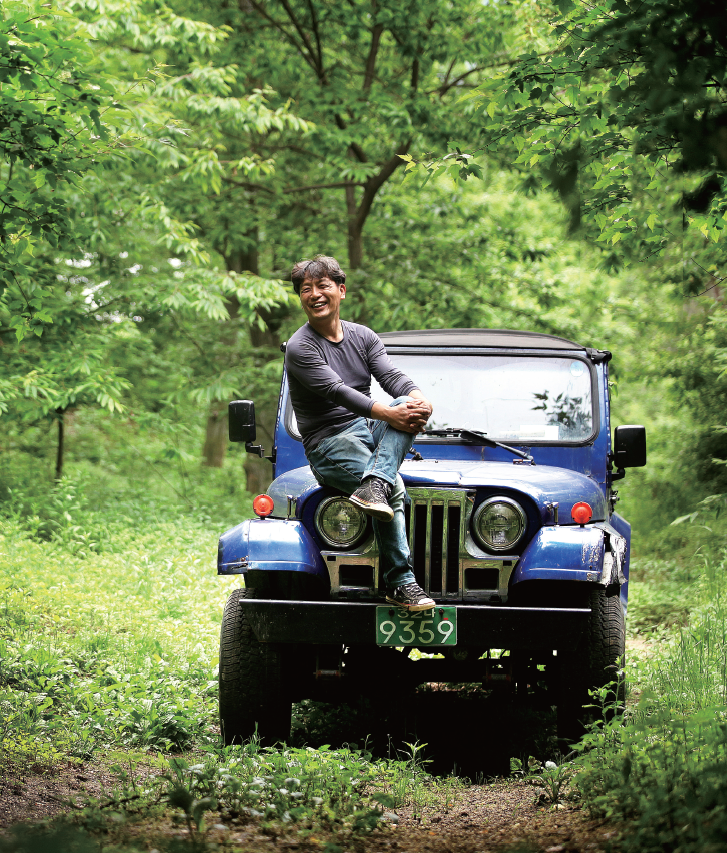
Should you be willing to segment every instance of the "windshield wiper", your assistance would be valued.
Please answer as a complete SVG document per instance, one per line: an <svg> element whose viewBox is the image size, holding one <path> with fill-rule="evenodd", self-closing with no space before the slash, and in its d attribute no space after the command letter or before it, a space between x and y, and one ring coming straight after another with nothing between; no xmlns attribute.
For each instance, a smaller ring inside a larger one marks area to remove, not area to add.
<svg viewBox="0 0 727 853"><path fill-rule="evenodd" d="M445 428L441 429L426 430L423 434L425 436L459 436L485 446L502 448L518 456L533 465L536 464L531 454L519 450L507 444L495 441L482 432L463 428Z"/></svg>

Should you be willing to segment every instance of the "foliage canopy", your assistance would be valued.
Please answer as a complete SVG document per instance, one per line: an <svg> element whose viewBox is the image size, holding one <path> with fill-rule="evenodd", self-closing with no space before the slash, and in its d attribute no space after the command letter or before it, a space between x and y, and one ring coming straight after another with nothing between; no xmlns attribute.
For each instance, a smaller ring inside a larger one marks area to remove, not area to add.
<svg viewBox="0 0 727 853"><path fill-rule="evenodd" d="M474 115L469 147L447 156L454 161L451 173L464 179L477 171L470 163L473 150L495 152L527 174L526 187L536 187L542 180L558 192L572 213L572 227L584 226L586 235L601 242L610 254L610 263L657 254L682 239L682 215L713 243L720 241L724 229L727 200L723 191L727 159L727 34L722 6L716 2L690 3L685 0L601 0L595 4L560 0L553 24L551 49L527 52L484 83L469 96ZM435 173L450 166L446 159L429 161L424 168Z"/></svg>

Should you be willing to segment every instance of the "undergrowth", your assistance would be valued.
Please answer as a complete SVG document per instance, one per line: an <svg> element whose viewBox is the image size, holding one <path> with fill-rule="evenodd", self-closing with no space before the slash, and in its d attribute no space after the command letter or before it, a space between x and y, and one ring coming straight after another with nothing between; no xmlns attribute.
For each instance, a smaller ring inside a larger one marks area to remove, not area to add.
<svg viewBox="0 0 727 853"><path fill-rule="evenodd" d="M640 664L640 681L650 687L644 690L637 706L628 713L625 725L619 719L591 731L581 743L577 784L590 811L599 817L627 822L620 842L624 851L678 851L688 853L727 851L727 710L727 551L714 556L702 555L700 573L691 564L692 584L682 584L676 608L689 608L683 624L660 642L650 657Z"/></svg>
<svg viewBox="0 0 727 853"><path fill-rule="evenodd" d="M133 768L113 767L120 779L116 788L101 799L69 802L70 813L50 824L34 828L22 827L0 839L1 853L35 853L39 850L87 851L102 849L126 851L153 849L164 851L192 850L207 853L220 849L220 842L240 842L251 829L272 840L290 838L288 845L306 844L329 853L350 849L356 838L396 823L398 817L388 810L415 801L423 780L440 794L435 803L438 815L454 806L464 786L459 779L434 780L420 770L416 746L401 760L375 759L364 749L261 748L254 737L249 743L226 748L211 745L196 755L196 761L178 757L169 758L163 773L141 782ZM419 770L412 773L412 760Z"/></svg>
<svg viewBox="0 0 727 853"><path fill-rule="evenodd" d="M48 762L61 755L88 760L103 746L140 747L179 752L214 735L219 616L230 589L240 580L216 577L214 563L216 533L188 523L163 522L108 535L109 549L99 554L83 555L59 542L40 543L13 520L6 520L0 534L0 753L3 765Z"/></svg>

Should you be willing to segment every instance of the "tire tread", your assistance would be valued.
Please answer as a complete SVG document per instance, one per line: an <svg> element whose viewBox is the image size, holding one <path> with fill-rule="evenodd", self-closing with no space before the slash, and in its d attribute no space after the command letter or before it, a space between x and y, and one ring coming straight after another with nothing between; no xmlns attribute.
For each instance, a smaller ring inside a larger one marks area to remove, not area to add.
<svg viewBox="0 0 727 853"><path fill-rule="evenodd" d="M284 648L280 644L262 643L257 640L240 604L242 598L255 598L254 588L233 590L225 606L220 634L219 691L220 722L224 744L238 743L253 736L257 728L261 741L266 744L288 739L291 725L291 703L286 686L285 659Z"/></svg>
<svg viewBox="0 0 727 853"><path fill-rule="evenodd" d="M587 629L581 641L575 649L559 652L559 669L558 736L568 741L578 740L585 731L584 724L593 719L598 713L595 708L583 709L589 702L588 691L612 685L609 698L622 706L625 698L625 681L623 675L625 652L625 632L623 612L618 591L595 589L590 591L589 600L591 612Z"/></svg>

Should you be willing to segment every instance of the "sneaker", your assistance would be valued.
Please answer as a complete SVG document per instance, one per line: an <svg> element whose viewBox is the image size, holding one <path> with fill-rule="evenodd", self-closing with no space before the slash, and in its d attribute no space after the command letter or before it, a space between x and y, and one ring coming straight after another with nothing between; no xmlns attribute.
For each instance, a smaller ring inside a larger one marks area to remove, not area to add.
<svg viewBox="0 0 727 853"><path fill-rule="evenodd" d="M368 476L350 497L351 502L362 509L364 513L382 521L390 522L395 515L387 502L392 490L392 485L379 478Z"/></svg>
<svg viewBox="0 0 727 853"><path fill-rule="evenodd" d="M396 587L393 591L387 592L386 601L397 605L408 611L415 612L431 609L435 607L435 602L430 598L426 594L417 583L413 582L402 586Z"/></svg>

